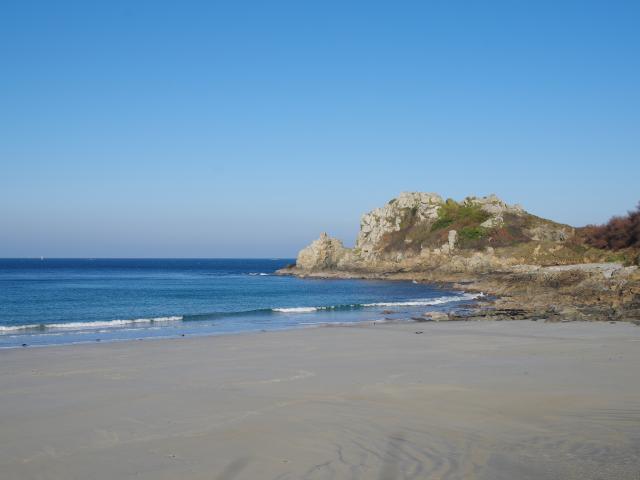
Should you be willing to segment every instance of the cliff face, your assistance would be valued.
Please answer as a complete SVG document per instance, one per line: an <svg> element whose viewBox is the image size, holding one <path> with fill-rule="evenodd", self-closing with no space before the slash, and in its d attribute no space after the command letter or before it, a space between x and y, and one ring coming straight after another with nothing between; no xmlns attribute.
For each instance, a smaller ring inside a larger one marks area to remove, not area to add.
<svg viewBox="0 0 640 480"><path fill-rule="evenodd" d="M438 212L443 201L441 197L434 193L424 193L404 192L397 198L392 200L386 205L363 215L361 220L359 233L356 242L355 251L364 259L373 259L379 256L382 247L385 243L387 236L406 228L407 217L411 216L414 223L423 223L430 226L438 219Z"/></svg>
<svg viewBox="0 0 640 480"><path fill-rule="evenodd" d="M324 234L298 254L296 268L305 271L380 271L420 270L438 268L451 272L490 271L521 263L558 264L601 260L602 254L577 243L574 228L531 215L518 205L510 205L494 195L483 197L468 197L462 201L446 200L436 193L404 192L383 206L363 215L354 249L345 248L341 241Z"/></svg>

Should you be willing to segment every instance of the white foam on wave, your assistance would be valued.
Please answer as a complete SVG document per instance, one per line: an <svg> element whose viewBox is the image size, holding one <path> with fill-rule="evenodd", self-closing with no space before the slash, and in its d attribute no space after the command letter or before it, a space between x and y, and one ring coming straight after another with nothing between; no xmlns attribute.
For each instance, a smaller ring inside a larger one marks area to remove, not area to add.
<svg viewBox="0 0 640 480"><path fill-rule="evenodd" d="M169 316L165 317L143 318L138 319L101 321L89 322L74 322L64 323L42 324L15 325L11 326L0 326L0 334L4 333L25 331L42 330L79 330L109 328L120 327L132 325L170 322L183 320L183 316Z"/></svg>
<svg viewBox="0 0 640 480"><path fill-rule="evenodd" d="M253 272L248 274L251 276L270 276L270 274L268 273L257 272Z"/></svg>
<svg viewBox="0 0 640 480"><path fill-rule="evenodd" d="M0 326L0 333L5 332L14 332L22 330L28 330L42 328L41 325L35 324L29 324L27 325L5 326Z"/></svg>
<svg viewBox="0 0 640 480"><path fill-rule="evenodd" d="M271 311L282 313L310 313L323 310L332 310L342 308L377 307L430 306L475 299L485 296L481 291L480 293L467 293L459 295L444 296L434 298L410 300L394 302L379 302L363 304L356 304L336 306L302 307L274 308Z"/></svg>
<svg viewBox="0 0 640 480"><path fill-rule="evenodd" d="M431 306L467 300L474 300L485 295L481 292L479 293L466 293L462 295L452 296L446 296L428 299L421 299L393 302L380 302L365 304L362 305L365 307L391 307L414 306Z"/></svg>
<svg viewBox="0 0 640 480"><path fill-rule="evenodd" d="M309 313L314 312L318 310L318 307L292 307L288 308L273 308L272 311L282 313Z"/></svg>

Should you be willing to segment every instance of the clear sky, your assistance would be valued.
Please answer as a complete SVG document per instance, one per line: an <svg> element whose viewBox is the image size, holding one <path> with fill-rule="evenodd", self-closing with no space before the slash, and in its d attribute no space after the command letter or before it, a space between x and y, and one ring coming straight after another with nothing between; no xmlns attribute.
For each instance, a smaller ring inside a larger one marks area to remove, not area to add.
<svg viewBox="0 0 640 480"><path fill-rule="evenodd" d="M5 0L0 3L0 256L154 257L294 256L298 250L324 230L353 244L360 215L404 191L433 191L452 198L492 193L542 216L575 225L604 221L635 206L640 196L640 1L326 1L105 1L101 2Z"/></svg>

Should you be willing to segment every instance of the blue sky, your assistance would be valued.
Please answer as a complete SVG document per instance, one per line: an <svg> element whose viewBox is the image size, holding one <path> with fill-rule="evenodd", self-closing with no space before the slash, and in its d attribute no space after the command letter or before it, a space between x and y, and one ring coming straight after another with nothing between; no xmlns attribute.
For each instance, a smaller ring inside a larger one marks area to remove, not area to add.
<svg viewBox="0 0 640 480"><path fill-rule="evenodd" d="M640 197L640 3L636 1L586 1L246 2L121 2L25 1L0 3L0 256L153 257L291 256L323 230L353 243L361 214L408 190L434 191L453 198L494 193L539 215L575 225L604 221L633 207Z"/></svg>

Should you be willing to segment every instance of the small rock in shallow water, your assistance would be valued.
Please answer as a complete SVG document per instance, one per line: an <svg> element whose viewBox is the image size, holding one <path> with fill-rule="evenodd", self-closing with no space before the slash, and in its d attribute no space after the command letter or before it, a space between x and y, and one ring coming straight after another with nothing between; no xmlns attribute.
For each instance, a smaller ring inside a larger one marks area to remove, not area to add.
<svg viewBox="0 0 640 480"><path fill-rule="evenodd" d="M421 334L424 332L422 331L416 331L415 334Z"/></svg>
<svg viewBox="0 0 640 480"><path fill-rule="evenodd" d="M22 347L26 347L29 345L25 343L24 344L23 342Z"/></svg>

